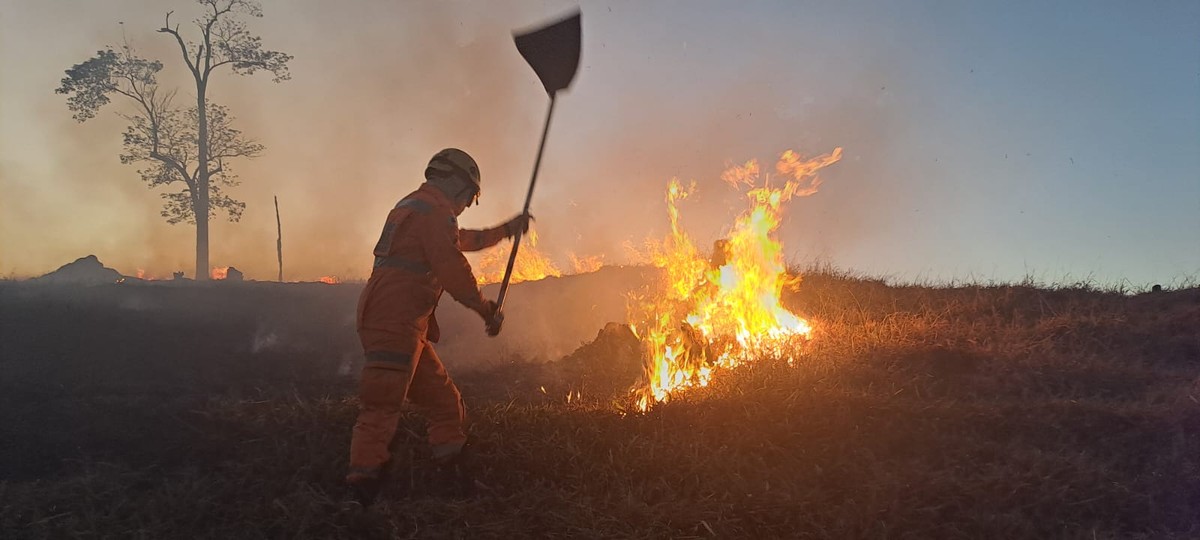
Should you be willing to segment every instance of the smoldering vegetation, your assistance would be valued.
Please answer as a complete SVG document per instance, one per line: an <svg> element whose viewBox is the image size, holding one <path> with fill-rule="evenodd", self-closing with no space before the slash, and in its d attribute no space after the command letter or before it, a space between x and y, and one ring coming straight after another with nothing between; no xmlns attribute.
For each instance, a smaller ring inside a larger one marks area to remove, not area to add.
<svg viewBox="0 0 1200 540"><path fill-rule="evenodd" d="M626 328L596 322L570 353L549 363L501 359L495 341L445 346L473 417L479 496L464 501L430 496L418 414L404 417L395 451L402 472L385 490L384 501L365 513L347 509L341 482L355 409L355 383L343 360L356 347L350 322L356 285L229 283L62 288L0 283L0 434L0 530L13 537L294 538L747 537L779 538L1192 538L1200 530L1200 288L1137 294L1078 286L902 286L825 271L809 273L784 302L816 323L816 336L793 365L775 358L717 376L710 387L686 393L643 414L629 413L629 387L640 370L639 343ZM566 314L640 279L637 269L608 269L599 273L517 285L506 332L518 336L530 319L517 315L517 299L537 297L546 317L573 333ZM477 323L443 310L448 336L483 335ZM579 315L579 329L595 320Z"/></svg>

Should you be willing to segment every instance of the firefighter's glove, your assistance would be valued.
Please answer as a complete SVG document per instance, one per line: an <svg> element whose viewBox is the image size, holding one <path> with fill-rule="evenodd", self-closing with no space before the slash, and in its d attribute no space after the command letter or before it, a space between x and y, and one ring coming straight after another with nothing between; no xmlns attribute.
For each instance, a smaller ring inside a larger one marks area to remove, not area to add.
<svg viewBox="0 0 1200 540"><path fill-rule="evenodd" d="M504 224L506 235L510 238L519 233L523 234L527 233L530 225L530 222L534 220L533 216L527 213L523 213L513 218Z"/></svg>
<svg viewBox="0 0 1200 540"><path fill-rule="evenodd" d="M496 311L486 325L486 333L491 337L497 336L500 332L504 317L503 313L500 311Z"/></svg>
<svg viewBox="0 0 1200 540"><path fill-rule="evenodd" d="M499 332L503 317L498 308L498 304L494 301L485 299L479 312L485 323L485 328L489 336L496 336Z"/></svg>

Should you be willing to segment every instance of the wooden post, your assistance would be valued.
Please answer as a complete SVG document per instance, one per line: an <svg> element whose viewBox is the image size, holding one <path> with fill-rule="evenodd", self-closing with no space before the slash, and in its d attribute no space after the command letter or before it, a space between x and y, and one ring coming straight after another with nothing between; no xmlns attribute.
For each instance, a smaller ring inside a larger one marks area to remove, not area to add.
<svg viewBox="0 0 1200 540"><path fill-rule="evenodd" d="M283 279L282 252L281 229L281 223L279 213L279 209L277 196L274 196L275 209L277 220L277 246L278 268L278 281L282 283Z"/></svg>

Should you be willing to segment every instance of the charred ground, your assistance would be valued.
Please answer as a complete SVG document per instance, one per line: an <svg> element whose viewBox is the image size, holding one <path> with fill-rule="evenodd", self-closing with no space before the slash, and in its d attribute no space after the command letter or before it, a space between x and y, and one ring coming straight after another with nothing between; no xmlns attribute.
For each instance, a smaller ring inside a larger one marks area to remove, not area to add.
<svg viewBox="0 0 1200 540"><path fill-rule="evenodd" d="M155 538L330 537L989 537L1195 537L1200 526L1200 289L1133 295L1075 287L1040 288L1031 286L901 287L829 273L811 273L785 303L817 323L817 336L796 366L773 360L715 378L715 384L639 414L620 415L639 369L635 340L620 327L601 328L621 301L613 280L629 285L645 278L640 271L611 269L604 273L524 284L511 297L533 299L510 314L506 352L481 360L469 354L487 341L447 343L447 355L473 415L482 486L480 496L464 502L424 496L419 416L406 417L397 456L419 472L394 481L383 503L366 515L343 511L341 481L355 405L353 312L358 286L310 284L135 284L77 287L0 283L0 531L19 538L118 536ZM482 334L478 321L447 308L448 335ZM553 363L511 360L558 354L592 338L597 339ZM517 310L540 317L537 334L522 334Z"/></svg>

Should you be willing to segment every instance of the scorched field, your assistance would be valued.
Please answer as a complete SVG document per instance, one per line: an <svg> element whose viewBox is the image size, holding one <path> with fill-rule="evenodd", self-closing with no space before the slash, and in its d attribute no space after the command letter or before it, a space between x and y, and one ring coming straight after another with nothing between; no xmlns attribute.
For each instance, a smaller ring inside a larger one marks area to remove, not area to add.
<svg viewBox="0 0 1200 540"><path fill-rule="evenodd" d="M355 410L357 347L351 322L358 284L130 283L85 287L0 282L0 537L22 538L1195 538L1200 526L1200 288L1134 294L1082 286L897 286L831 272L812 272L783 294L782 305L812 322L812 336L789 360L770 355L714 372L706 385L680 391L642 412L635 387L643 375L644 346L621 320L622 294L651 274L643 268L605 268L596 273L517 284L504 336L490 342L468 313L442 306L447 343L441 349L472 414L478 495L464 500L436 496L429 483L418 414L405 417L395 454L404 471L386 487L381 502L366 512L354 510L341 483Z"/></svg>

